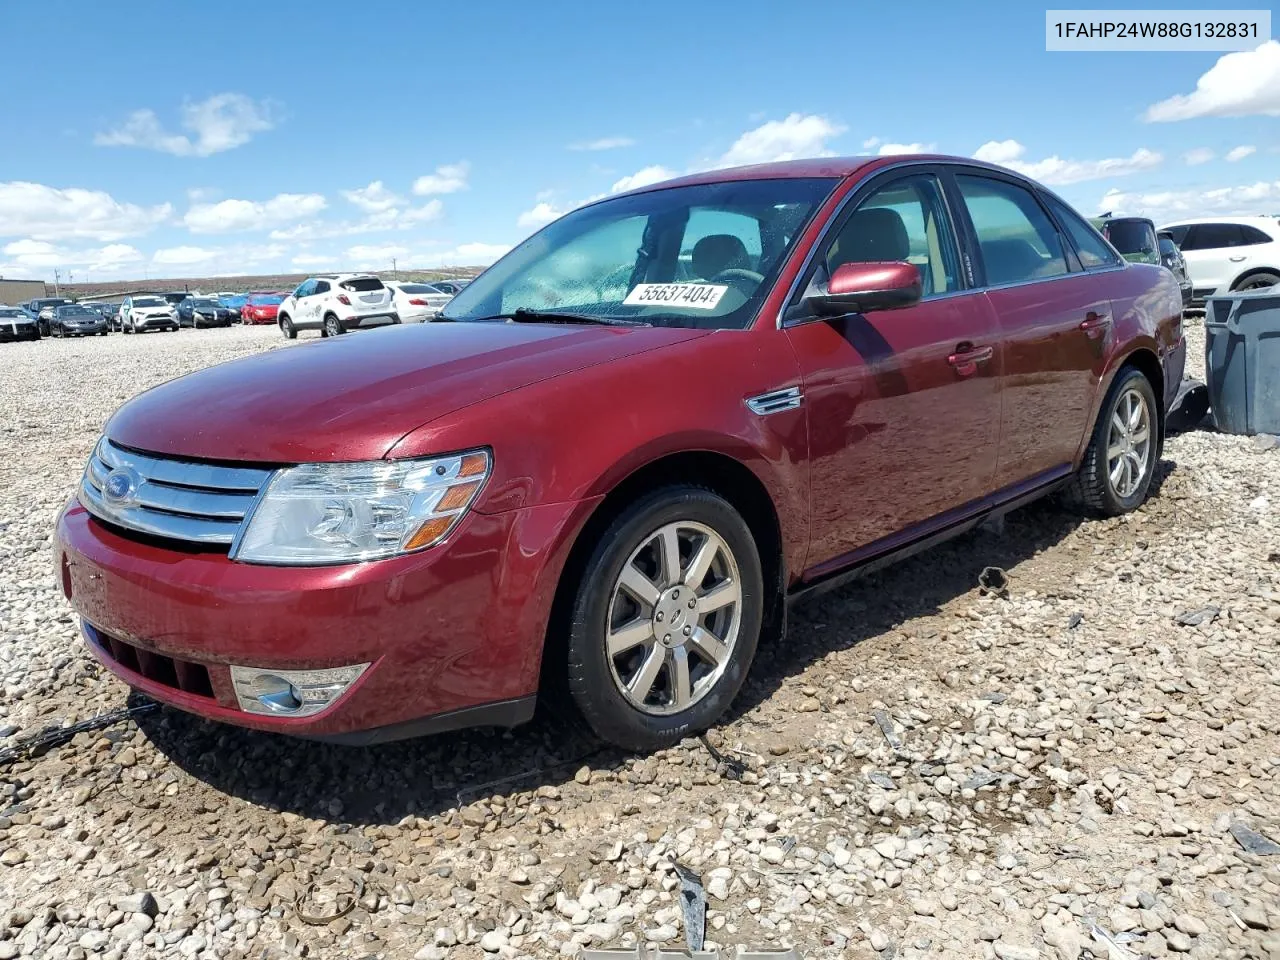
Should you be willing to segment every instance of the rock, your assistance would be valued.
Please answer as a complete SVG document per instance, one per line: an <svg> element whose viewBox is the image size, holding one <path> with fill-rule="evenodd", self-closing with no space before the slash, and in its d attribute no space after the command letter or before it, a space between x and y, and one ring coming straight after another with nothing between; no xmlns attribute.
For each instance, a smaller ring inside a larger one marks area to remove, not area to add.
<svg viewBox="0 0 1280 960"><path fill-rule="evenodd" d="M1238 916L1248 927L1258 930L1269 930L1269 923L1265 909L1259 903L1249 903L1242 906L1237 912Z"/></svg>
<svg viewBox="0 0 1280 960"><path fill-rule="evenodd" d="M784 862L786 855L782 848L776 845L770 845L763 848L760 852L760 858L770 864L780 864Z"/></svg>
<svg viewBox="0 0 1280 960"><path fill-rule="evenodd" d="M1191 937L1201 936L1208 932L1208 926L1204 921L1190 914L1180 914L1175 917L1174 924L1175 928Z"/></svg>
<svg viewBox="0 0 1280 960"><path fill-rule="evenodd" d="M646 941L664 943L675 939L678 935L678 930L673 924L663 924L659 926L645 930L643 935Z"/></svg>
<svg viewBox="0 0 1280 960"><path fill-rule="evenodd" d="M116 900L116 908L125 913L143 914L153 918L157 915L159 908L155 896L149 891L141 891Z"/></svg>
<svg viewBox="0 0 1280 960"><path fill-rule="evenodd" d="M588 784L591 776L591 770L589 766L582 766L575 772L574 780L579 784Z"/></svg>
<svg viewBox="0 0 1280 960"><path fill-rule="evenodd" d="M1077 960L1084 951L1087 941L1083 930L1074 918L1064 918L1054 915L1045 917L1042 921L1042 931L1046 943L1058 960Z"/></svg>
<svg viewBox="0 0 1280 960"><path fill-rule="evenodd" d="M110 941L110 936L107 932L100 930L92 930L86 932L80 936L77 942L81 948L89 952L97 952L102 950Z"/></svg>
<svg viewBox="0 0 1280 960"><path fill-rule="evenodd" d="M1280 444L1280 438L1275 435L1267 433L1260 433L1255 435L1251 438L1250 445L1253 451L1259 453L1265 453L1275 450Z"/></svg>
<svg viewBox="0 0 1280 960"><path fill-rule="evenodd" d="M433 945L427 945L419 949L413 956L413 960L447 960L448 953L446 949L442 947Z"/></svg>
<svg viewBox="0 0 1280 960"><path fill-rule="evenodd" d="M1166 929L1163 933L1163 937L1170 951L1182 953L1190 952L1192 946L1190 937L1182 931L1175 929Z"/></svg>
<svg viewBox="0 0 1280 960"><path fill-rule="evenodd" d="M481 949L488 953L495 953L499 951L507 945L509 939L506 933L499 930L492 930L487 932L480 938L480 945Z"/></svg>
<svg viewBox="0 0 1280 960"><path fill-rule="evenodd" d="M939 911L938 905L935 901L925 898L913 900L911 905L914 913L920 916L931 917L935 916Z"/></svg>
<svg viewBox="0 0 1280 960"><path fill-rule="evenodd" d="M1038 949L1032 946L1013 944L998 940L993 945L994 952L1000 960L1039 960L1041 953Z"/></svg>

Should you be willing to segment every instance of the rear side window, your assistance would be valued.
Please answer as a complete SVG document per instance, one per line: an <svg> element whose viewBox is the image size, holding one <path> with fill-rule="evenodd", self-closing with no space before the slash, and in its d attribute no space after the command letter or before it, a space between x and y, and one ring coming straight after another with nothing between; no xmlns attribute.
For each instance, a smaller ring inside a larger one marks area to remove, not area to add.
<svg viewBox="0 0 1280 960"><path fill-rule="evenodd" d="M380 279L376 277L363 277L351 279L340 284L341 288L349 292L367 292L380 290L384 289L384 285Z"/></svg>
<svg viewBox="0 0 1280 960"><path fill-rule="evenodd" d="M1272 238L1263 231L1248 225L1240 225L1244 245L1262 244L1272 242Z"/></svg>
<svg viewBox="0 0 1280 960"><path fill-rule="evenodd" d="M1225 248L1243 245L1243 236L1239 225L1224 223L1203 223L1192 225L1184 241L1181 245L1183 250L1197 250Z"/></svg>
<svg viewBox="0 0 1280 960"><path fill-rule="evenodd" d="M310 291L314 294L320 294L327 293L330 289L330 285L328 281L321 280L315 282L314 290Z"/></svg>
<svg viewBox="0 0 1280 960"><path fill-rule="evenodd" d="M1063 245L1056 228L1036 198L1029 190L1012 183L981 177L958 175L955 179L974 227L984 264L987 284L996 285L1031 281L1065 275L1068 271Z"/></svg>
<svg viewBox="0 0 1280 960"><path fill-rule="evenodd" d="M1092 269L1117 265L1119 261L1114 252L1100 234L1081 217L1063 203L1052 197L1045 196L1046 202L1067 233L1076 251L1082 265L1087 269Z"/></svg>
<svg viewBox="0 0 1280 960"><path fill-rule="evenodd" d="M441 292L434 287L426 284L420 284L406 283L400 285L400 289L406 293L414 293L437 294Z"/></svg>

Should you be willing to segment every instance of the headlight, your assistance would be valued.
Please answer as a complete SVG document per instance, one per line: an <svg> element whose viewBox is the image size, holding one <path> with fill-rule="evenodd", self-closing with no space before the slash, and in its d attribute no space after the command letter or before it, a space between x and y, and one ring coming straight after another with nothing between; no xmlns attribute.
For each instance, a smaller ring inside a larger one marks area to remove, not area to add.
<svg viewBox="0 0 1280 960"><path fill-rule="evenodd" d="M247 562L294 565L329 564L372 560L423 549L441 541L465 515L489 475L491 462L488 451L479 450L443 457L418 460L320 464L307 464L278 471L251 515L239 544L231 551L234 559Z"/></svg>

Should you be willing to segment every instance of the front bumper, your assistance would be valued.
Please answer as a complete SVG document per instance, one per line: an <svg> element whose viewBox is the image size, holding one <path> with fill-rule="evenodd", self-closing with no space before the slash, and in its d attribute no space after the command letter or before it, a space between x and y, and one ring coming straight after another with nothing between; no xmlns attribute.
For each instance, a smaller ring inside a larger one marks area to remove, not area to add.
<svg viewBox="0 0 1280 960"><path fill-rule="evenodd" d="M133 317L131 322L134 329L143 330L157 328L171 328L179 325L178 317L166 315L154 315L147 317Z"/></svg>
<svg viewBox="0 0 1280 960"><path fill-rule="evenodd" d="M417 554L369 563L319 567L279 567L231 562L224 553L186 551L142 541L99 522L73 500L58 518L55 537L55 572L64 594L83 619L88 648L113 672L132 687L173 706L218 721L289 734L359 743L481 723L515 723L527 718L537 687L543 641L555 587L572 537L596 501L544 505L500 514L471 513L444 544ZM301 719L247 713L238 706L230 678L231 664L282 670L327 668L365 662L372 664L342 696L322 712Z"/></svg>
<svg viewBox="0 0 1280 960"><path fill-rule="evenodd" d="M68 335L97 335L107 330L107 326L104 320L90 324L63 324L61 328L62 332Z"/></svg>
<svg viewBox="0 0 1280 960"><path fill-rule="evenodd" d="M9 321L0 321L0 337L17 339L24 338L35 338L40 330L36 320L15 322Z"/></svg>

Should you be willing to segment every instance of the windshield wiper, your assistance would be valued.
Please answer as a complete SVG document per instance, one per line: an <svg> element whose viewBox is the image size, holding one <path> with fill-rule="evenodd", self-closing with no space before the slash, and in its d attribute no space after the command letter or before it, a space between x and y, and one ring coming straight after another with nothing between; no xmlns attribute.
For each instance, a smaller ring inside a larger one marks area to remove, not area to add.
<svg viewBox="0 0 1280 960"><path fill-rule="evenodd" d="M562 311L545 311L520 307L509 313L480 318L482 320L507 320L526 323L584 323L614 326L652 326L648 322L644 321Z"/></svg>

